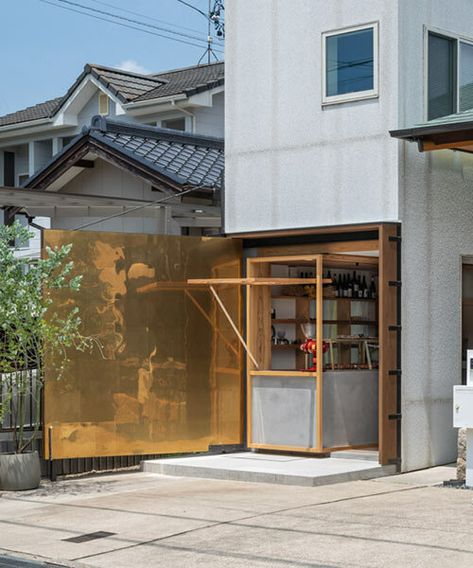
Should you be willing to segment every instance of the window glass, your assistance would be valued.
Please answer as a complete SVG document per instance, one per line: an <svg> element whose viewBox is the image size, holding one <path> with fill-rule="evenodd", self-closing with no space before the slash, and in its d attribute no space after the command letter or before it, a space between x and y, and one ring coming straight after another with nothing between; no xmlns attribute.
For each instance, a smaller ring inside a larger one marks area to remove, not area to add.
<svg viewBox="0 0 473 568"><path fill-rule="evenodd" d="M185 131L185 118L177 118L173 119L162 120L160 125L164 128L172 129L176 130Z"/></svg>
<svg viewBox="0 0 473 568"><path fill-rule="evenodd" d="M462 111L473 108L473 45L464 43L460 43L460 106L459 110Z"/></svg>
<svg viewBox="0 0 473 568"><path fill-rule="evenodd" d="M356 92L374 90L374 51L373 28L359 30L326 37L326 96L333 96Z"/></svg>
<svg viewBox="0 0 473 568"><path fill-rule="evenodd" d="M456 79L455 74L456 58L455 54L456 50L456 40L429 33L428 60L428 119L430 120L456 112Z"/></svg>

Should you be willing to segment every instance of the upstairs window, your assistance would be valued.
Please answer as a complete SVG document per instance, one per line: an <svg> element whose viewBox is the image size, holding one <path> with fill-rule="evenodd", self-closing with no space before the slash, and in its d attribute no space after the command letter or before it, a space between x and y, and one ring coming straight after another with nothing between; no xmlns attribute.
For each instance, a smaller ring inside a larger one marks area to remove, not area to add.
<svg viewBox="0 0 473 568"><path fill-rule="evenodd" d="M323 69L323 87L322 100L323 104L329 104L374 97L378 96L378 23L331 32L327 32L322 35Z"/></svg>
<svg viewBox="0 0 473 568"><path fill-rule="evenodd" d="M473 43L456 37L444 35L434 32L428 32L427 118L430 120L451 114L468 110L473 108Z"/></svg>
<svg viewBox="0 0 473 568"><path fill-rule="evenodd" d="M428 65L428 120L430 120L456 112L456 73L457 49L456 40L433 33L429 33L428 50L429 50Z"/></svg>

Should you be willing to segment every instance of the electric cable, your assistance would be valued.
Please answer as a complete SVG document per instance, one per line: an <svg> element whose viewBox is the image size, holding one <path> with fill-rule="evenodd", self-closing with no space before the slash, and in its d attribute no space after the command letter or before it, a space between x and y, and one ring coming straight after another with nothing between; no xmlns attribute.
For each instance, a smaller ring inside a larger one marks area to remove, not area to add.
<svg viewBox="0 0 473 568"><path fill-rule="evenodd" d="M54 3L50 0L38 0L41 2L59 8L84 15L88 16L92 18L114 24L123 27L135 30L151 35L175 41L184 44L199 48L202 48L203 46L182 39L171 37L155 32L120 22L115 21L99 16L85 12L66 6L64 6ZM224 52L218 49L219 53L223 53Z"/></svg>
<svg viewBox="0 0 473 568"><path fill-rule="evenodd" d="M138 210L144 209L151 206L155 205L159 205L168 201L175 198L178 198L184 195L202 188L207 186L196 186L183 191L177 194L171 195L164 198L141 205L135 207L125 211L112 215L75 227L72 231L80 230L100 223L112 219L117 218Z"/></svg>

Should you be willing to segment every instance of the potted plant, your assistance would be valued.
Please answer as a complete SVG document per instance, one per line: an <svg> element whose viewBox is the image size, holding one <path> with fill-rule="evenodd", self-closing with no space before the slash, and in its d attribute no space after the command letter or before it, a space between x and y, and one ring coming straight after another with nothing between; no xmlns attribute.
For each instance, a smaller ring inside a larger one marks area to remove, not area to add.
<svg viewBox="0 0 473 568"><path fill-rule="evenodd" d="M10 448L12 452L0 453L0 490L22 490L37 487L40 482L40 463L37 447L39 434L41 430L41 396L45 375L45 359L48 363L48 374L60 380L68 364L68 350L73 349L85 350L91 348L93 339L82 335L80 331L81 321L78 309L73 302L55 303L51 297L51 290L63 289L67 291L68 300L80 287L82 276L73 274L73 262L68 259L72 245L66 245L52 249L48 247L41 259L25 258L22 254L32 235L27 228L17 223L10 226L0 226L0 429L6 422L11 433Z"/></svg>

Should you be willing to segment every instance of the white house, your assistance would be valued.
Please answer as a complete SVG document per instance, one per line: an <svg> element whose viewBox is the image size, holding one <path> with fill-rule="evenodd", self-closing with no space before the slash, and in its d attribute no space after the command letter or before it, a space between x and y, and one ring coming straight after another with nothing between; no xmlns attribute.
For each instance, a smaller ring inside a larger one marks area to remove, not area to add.
<svg viewBox="0 0 473 568"><path fill-rule="evenodd" d="M225 233L244 238L249 256L295 251L341 251L379 257L380 319L379 323L380 357L392 360L379 366L380 399L379 420L382 461L400 465L405 471L454 461L456 454L456 432L452 426L452 386L461 382L465 348L473 342L464 314L462 331L462 299L469 294L465 284L462 291L462 277L473 254L473 157L464 151L419 152L418 146L393 139L388 132L473 108L473 4L467 0L417 0L341 0L336 2L324 0L238 0L227 5L226 74L226 166ZM385 254L381 242L388 226L395 229L384 242ZM396 248L389 262L385 259L389 247ZM355 243L361 232L365 234L358 248ZM380 245L367 247L376 238Z"/></svg>
<svg viewBox="0 0 473 568"><path fill-rule="evenodd" d="M61 163L61 175L48 175L49 185L41 175L41 189L58 193L73 193L82 196L73 207L69 198L67 207L61 206L61 198L34 197L11 190L0 194L0 204L7 219L20 212L36 218L39 225L60 228L75 228L93 223L149 201L158 201L160 195L169 197L169 183L179 193L186 191L186 198L167 199L165 208L156 207L129 213L92 227L97 230L197 234L218 230L220 222L218 187L223 178L223 160L217 159L208 163L207 158L219 147L223 152L224 106L224 63L193 66L156 74L144 75L96 65L88 64L64 96L0 117L0 187L24 186L33 189L38 189L37 176L40 172L56 170ZM89 138L89 129L94 117L104 117L96 132L112 124L124 134L137 136L143 146L130 157L131 145L117 145L113 160L109 152L96 152L97 144L79 156L68 147L74 144ZM180 163L193 155L194 142L200 149L207 144L209 152L202 150L196 164L189 166L202 172L202 166L213 166L212 188L206 187L202 177L191 175ZM168 142L172 148L162 163L158 164L157 131L162 133L161 151ZM145 141L154 148L144 168L137 167L136 160L147 153ZM202 200L202 192L187 192L195 179L207 193ZM113 204L98 201L100 197L118 198ZM63 157L73 155L77 158L64 164ZM194 206L178 205L180 201L190 201ZM170 165L165 160L176 158L178 153L180 157ZM159 184L159 176L167 178ZM170 166L160 170L164 163Z"/></svg>

